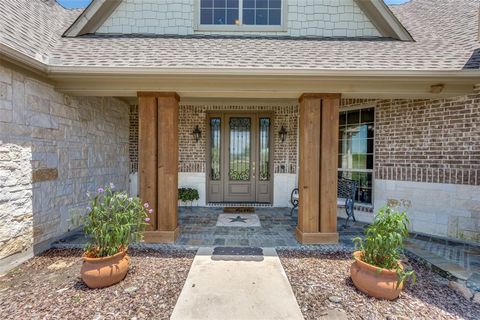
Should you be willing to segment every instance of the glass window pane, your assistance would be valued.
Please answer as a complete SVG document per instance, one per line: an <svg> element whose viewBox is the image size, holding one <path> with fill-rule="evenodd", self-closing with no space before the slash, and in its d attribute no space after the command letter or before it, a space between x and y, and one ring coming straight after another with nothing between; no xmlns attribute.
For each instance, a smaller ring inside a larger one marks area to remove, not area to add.
<svg viewBox="0 0 480 320"><path fill-rule="evenodd" d="M221 179L221 162L220 164L221 158L221 145L220 147L221 140L221 118L210 118L210 138L211 142L210 155L210 162L211 172L210 176L211 180L217 181Z"/></svg>
<svg viewBox="0 0 480 320"><path fill-rule="evenodd" d="M270 0L269 3L269 8L272 9L272 8L275 9L281 9L282 0Z"/></svg>
<svg viewBox="0 0 480 320"><path fill-rule="evenodd" d="M271 25L281 25L281 10L269 10L269 15L268 24Z"/></svg>
<svg viewBox="0 0 480 320"><path fill-rule="evenodd" d="M227 24L236 24L236 20L240 19L239 18L239 10L237 9L227 9Z"/></svg>
<svg viewBox="0 0 480 320"><path fill-rule="evenodd" d="M371 108L367 109L362 109L361 112L361 122L364 123L369 123L374 122L374 108Z"/></svg>
<svg viewBox="0 0 480 320"><path fill-rule="evenodd" d="M213 0L201 0L201 8L212 8L213 6Z"/></svg>
<svg viewBox="0 0 480 320"><path fill-rule="evenodd" d="M217 8L226 8L226 0L214 0L214 7Z"/></svg>
<svg viewBox="0 0 480 320"><path fill-rule="evenodd" d="M339 116L339 125L341 126L346 125L346 112L341 112Z"/></svg>
<svg viewBox="0 0 480 320"><path fill-rule="evenodd" d="M364 154L354 154L353 157L353 169L366 169L366 157L368 157Z"/></svg>
<svg viewBox="0 0 480 320"><path fill-rule="evenodd" d="M260 118L259 129L259 140L260 144L259 148L260 152L259 157L259 181L268 181L270 176L270 147L269 149L270 143L270 118Z"/></svg>
<svg viewBox="0 0 480 320"><path fill-rule="evenodd" d="M372 139L368 139L367 142L367 153L372 154L373 154L374 150L374 140Z"/></svg>
<svg viewBox="0 0 480 320"><path fill-rule="evenodd" d="M372 155L367 155L366 168L367 169L373 169L374 156Z"/></svg>
<svg viewBox="0 0 480 320"><path fill-rule="evenodd" d="M270 1L266 0L256 0L256 6L257 10L259 8L263 8L267 9L268 7L268 2Z"/></svg>
<svg viewBox="0 0 480 320"><path fill-rule="evenodd" d="M239 7L239 0L227 0L227 8L236 9L240 8Z"/></svg>
<svg viewBox="0 0 480 320"><path fill-rule="evenodd" d="M255 20L256 18L255 23L257 25L267 25L268 23L268 10L261 9L257 9L256 11Z"/></svg>
<svg viewBox="0 0 480 320"><path fill-rule="evenodd" d="M254 25L255 23L255 10L253 9L244 9L243 12L243 24L250 25Z"/></svg>
<svg viewBox="0 0 480 320"><path fill-rule="evenodd" d="M374 138L374 124L368 124L367 127L368 131L367 132L367 137L370 138Z"/></svg>
<svg viewBox="0 0 480 320"><path fill-rule="evenodd" d="M213 10L211 9L202 9L201 12L201 24L212 24L213 22Z"/></svg>
<svg viewBox="0 0 480 320"><path fill-rule="evenodd" d="M255 7L255 0L243 0L243 8L254 9Z"/></svg>
<svg viewBox="0 0 480 320"><path fill-rule="evenodd" d="M360 112L357 110L353 111L348 111L347 114L347 124L359 124L360 116Z"/></svg>
<svg viewBox="0 0 480 320"><path fill-rule="evenodd" d="M251 118L242 118L230 118L230 135L229 158L229 178L233 181L246 181L250 180L250 138Z"/></svg>
<svg viewBox="0 0 480 320"><path fill-rule="evenodd" d="M214 9L214 24L225 24L226 20L226 10L224 9Z"/></svg>

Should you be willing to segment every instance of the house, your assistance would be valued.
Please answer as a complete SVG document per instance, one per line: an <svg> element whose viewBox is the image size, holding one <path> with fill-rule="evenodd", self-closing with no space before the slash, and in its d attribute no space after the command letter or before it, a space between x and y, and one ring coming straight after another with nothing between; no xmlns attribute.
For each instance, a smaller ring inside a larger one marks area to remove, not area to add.
<svg viewBox="0 0 480 320"><path fill-rule="evenodd" d="M155 208L146 240L152 242L173 242L178 235L177 187L188 186L199 189L201 207L213 203L258 203L279 207L290 206L290 191L299 186L300 198L296 236L301 243L330 243L338 241L337 216L344 212L337 208L337 177L345 177L359 181L356 206L357 220L372 221L373 211L392 200L408 205L412 231L444 237L480 241L480 53L478 0L413 0L405 4L389 7L379 0L95 0L84 10L67 10L52 0L1 0L0 21L0 266L8 266L19 262L44 249L72 228L71 216L76 212L84 213L87 202L86 193L111 182L119 189L131 189Z"/></svg>

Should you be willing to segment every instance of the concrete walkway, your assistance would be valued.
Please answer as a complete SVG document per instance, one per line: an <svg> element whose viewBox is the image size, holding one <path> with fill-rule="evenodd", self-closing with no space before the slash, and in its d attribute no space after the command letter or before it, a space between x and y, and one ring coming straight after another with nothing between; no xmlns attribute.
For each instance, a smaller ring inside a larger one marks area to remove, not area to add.
<svg viewBox="0 0 480 320"><path fill-rule="evenodd" d="M301 312L286 275L274 248L265 248L239 247L235 248L227 247L208 248L202 247L198 251L193 262L186 281L170 319L177 320L200 319L289 319L303 319Z"/></svg>

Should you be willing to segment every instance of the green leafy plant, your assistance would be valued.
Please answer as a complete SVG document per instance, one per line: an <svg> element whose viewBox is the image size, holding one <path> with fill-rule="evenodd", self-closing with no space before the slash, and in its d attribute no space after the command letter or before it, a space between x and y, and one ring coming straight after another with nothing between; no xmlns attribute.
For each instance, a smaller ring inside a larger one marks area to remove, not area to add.
<svg viewBox="0 0 480 320"><path fill-rule="evenodd" d="M381 268L392 270L396 270L398 276L397 287L404 281L411 277L413 284L416 280L416 276L414 271L405 269L405 267L401 267L399 263L402 259L402 254L404 247L404 238L408 236L408 228L409 220L405 211L401 212L387 205L381 208L375 217L373 224L368 227L365 232L365 239L358 237L353 239L356 249L362 251L362 260L367 263L379 268L378 271L381 272Z"/></svg>
<svg viewBox="0 0 480 320"><path fill-rule="evenodd" d="M198 200L199 200L199 194L197 190L193 188L179 188L178 191L178 199L183 202L192 202Z"/></svg>
<svg viewBox="0 0 480 320"><path fill-rule="evenodd" d="M147 213L153 213L153 210L149 208L149 203L142 204L139 198L135 197L130 197L124 192L117 192L113 191L114 187L112 184L108 187L104 188L98 188L97 192L91 199L91 207L87 208L87 214L83 217L84 229L84 233L91 238L85 248L85 254L89 257L93 258L110 256L127 249L129 244L137 242L141 240L146 226L150 220Z"/></svg>

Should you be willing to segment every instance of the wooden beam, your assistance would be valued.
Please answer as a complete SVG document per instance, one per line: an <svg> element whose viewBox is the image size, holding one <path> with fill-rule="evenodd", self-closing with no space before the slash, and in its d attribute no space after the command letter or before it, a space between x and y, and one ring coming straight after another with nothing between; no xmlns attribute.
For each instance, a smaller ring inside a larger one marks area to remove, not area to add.
<svg viewBox="0 0 480 320"><path fill-rule="evenodd" d="M320 168L320 232L325 233L337 233L337 194L338 174L337 170L338 166L338 144L339 112L340 96L331 98L324 98L322 101L321 114L321 145Z"/></svg>
<svg viewBox="0 0 480 320"><path fill-rule="evenodd" d="M139 97L138 111L139 115L139 191L142 202L148 202L150 206L155 212L149 215L151 220L147 230L156 230L157 226L157 140L157 100L153 97Z"/></svg>
<svg viewBox="0 0 480 320"><path fill-rule="evenodd" d="M320 184L319 180L320 176L320 135L321 113L321 98L312 96L302 96L300 100L299 109L299 134L299 147L300 151L299 158L299 200L298 223L297 227L300 233L314 233L319 232L319 212Z"/></svg>
<svg viewBox="0 0 480 320"><path fill-rule="evenodd" d="M165 93L157 96L158 108L158 210L158 217L157 229L165 234L170 233L171 237L168 239L174 239L178 234L178 122L179 102L177 94Z"/></svg>
<svg viewBox="0 0 480 320"><path fill-rule="evenodd" d="M305 244L326 243L338 243L338 234L336 229L337 215L337 172L338 150L338 126L340 94L308 93L302 95L299 100L299 149L299 200L298 223L296 231L296 236L298 241Z"/></svg>

